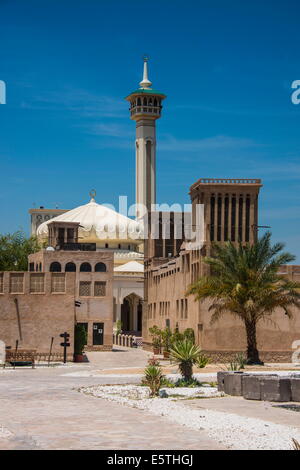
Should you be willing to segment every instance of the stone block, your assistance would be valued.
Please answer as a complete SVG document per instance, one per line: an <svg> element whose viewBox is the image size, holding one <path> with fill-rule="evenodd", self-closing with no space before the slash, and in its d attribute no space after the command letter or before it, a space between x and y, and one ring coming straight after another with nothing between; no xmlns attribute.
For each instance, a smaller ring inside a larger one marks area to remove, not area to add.
<svg viewBox="0 0 300 470"><path fill-rule="evenodd" d="M261 400L267 401L282 402L291 401L291 379L287 377L270 377L264 376L260 379L261 393Z"/></svg>
<svg viewBox="0 0 300 470"><path fill-rule="evenodd" d="M261 391L260 382L262 377L258 375L245 375L242 380L242 384L243 396L245 399L252 400L261 400Z"/></svg>
<svg viewBox="0 0 300 470"><path fill-rule="evenodd" d="M228 375L228 372L224 371L221 371L217 372L217 379L218 387L218 391L223 392L224 392L224 378L227 373Z"/></svg>
<svg viewBox="0 0 300 470"><path fill-rule="evenodd" d="M224 375L224 391L227 395L236 396L242 396L242 382L243 372L230 372Z"/></svg>
<svg viewBox="0 0 300 470"><path fill-rule="evenodd" d="M300 378L296 378L292 377L290 380L291 384L291 400L296 402L300 402Z"/></svg>

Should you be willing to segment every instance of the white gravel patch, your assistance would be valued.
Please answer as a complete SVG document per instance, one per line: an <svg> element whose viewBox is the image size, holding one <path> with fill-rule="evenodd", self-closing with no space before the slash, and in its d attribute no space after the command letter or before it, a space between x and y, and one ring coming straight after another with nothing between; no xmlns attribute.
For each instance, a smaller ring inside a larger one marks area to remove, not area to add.
<svg viewBox="0 0 300 470"><path fill-rule="evenodd" d="M8 439L13 436L13 433L6 428L4 426L0 425L0 439Z"/></svg>
<svg viewBox="0 0 300 470"><path fill-rule="evenodd" d="M149 398L149 388L131 385L117 386L96 386L81 388L80 392L128 406L144 410L154 415L163 416L170 421L194 430L204 430L210 438L230 449L249 450L292 450L292 437L300 441L300 430L294 427L276 424L259 419L246 417L235 414L209 410L200 410L188 408L181 399L169 398ZM170 388L167 392L175 395L179 391L188 390L191 395L193 391L204 397L221 396L215 387L200 387L196 389Z"/></svg>

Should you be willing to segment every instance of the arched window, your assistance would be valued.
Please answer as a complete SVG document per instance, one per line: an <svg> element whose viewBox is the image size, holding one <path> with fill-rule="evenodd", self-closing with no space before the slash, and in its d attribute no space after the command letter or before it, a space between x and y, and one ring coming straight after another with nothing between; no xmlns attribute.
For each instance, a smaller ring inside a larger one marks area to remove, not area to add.
<svg viewBox="0 0 300 470"><path fill-rule="evenodd" d="M139 97L137 101L137 106L141 106L141 100Z"/></svg>
<svg viewBox="0 0 300 470"><path fill-rule="evenodd" d="M41 273L42 269L42 265L43 264L39 263L39 270Z"/></svg>
<svg viewBox="0 0 300 470"><path fill-rule="evenodd" d="M106 265L104 263L100 262L96 264L95 267L95 272L106 272Z"/></svg>
<svg viewBox="0 0 300 470"><path fill-rule="evenodd" d="M80 267L80 272L90 272L92 271L90 263L84 262L86 263L82 263Z"/></svg>
<svg viewBox="0 0 300 470"><path fill-rule="evenodd" d="M155 97L154 101L154 105L156 108L157 104L157 99Z"/></svg>
<svg viewBox="0 0 300 470"><path fill-rule="evenodd" d="M61 272L61 264L58 262L52 262L50 266L50 272Z"/></svg>
<svg viewBox="0 0 300 470"><path fill-rule="evenodd" d="M65 272L76 272L76 265L72 262L68 262L65 267Z"/></svg>
<svg viewBox="0 0 300 470"><path fill-rule="evenodd" d="M143 105L146 106L147 106L147 100L145 97L143 100Z"/></svg>

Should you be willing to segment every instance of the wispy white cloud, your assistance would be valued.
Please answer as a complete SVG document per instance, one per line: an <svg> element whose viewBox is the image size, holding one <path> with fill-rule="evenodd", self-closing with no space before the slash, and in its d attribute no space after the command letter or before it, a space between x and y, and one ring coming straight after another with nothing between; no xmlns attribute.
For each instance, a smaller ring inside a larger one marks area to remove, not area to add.
<svg viewBox="0 0 300 470"><path fill-rule="evenodd" d="M179 104L171 106L173 109L201 111L216 114L224 114L236 116L259 117L290 117L293 115L299 115L300 111L296 106L291 106L289 111L283 111L272 109L266 109L264 110L260 108L249 108L243 107L239 108L235 108L232 106L225 108L209 106L193 104L185 103L187 104Z"/></svg>
<svg viewBox="0 0 300 470"><path fill-rule="evenodd" d="M172 160L180 160L184 161L196 158L191 154L205 152L205 155L209 157L212 155L221 157L227 154L231 155L236 154L240 151L248 149L259 148L261 145L249 139L238 138L227 136L217 136L201 139L179 139L169 134L167 135L161 135L157 145L158 151L161 152L160 158L167 159L169 154ZM114 137L114 139L104 139L94 144L99 148L132 148L134 141L134 130L128 126L104 123L102 124L96 124L92 126L87 126L87 133L110 137Z"/></svg>
<svg viewBox="0 0 300 470"><path fill-rule="evenodd" d="M246 139L233 137L222 135L218 135L213 137L201 139L178 139L171 135L167 135L159 141L158 145L160 150L167 151L194 152L211 150L228 149L241 149L250 148L261 146L250 139Z"/></svg>
<svg viewBox="0 0 300 470"><path fill-rule="evenodd" d="M100 124L95 124L91 126L88 126L87 131L89 133L95 135L105 136L118 138L133 138L134 134L134 130L133 129L120 124L112 123L98 123Z"/></svg>
<svg viewBox="0 0 300 470"><path fill-rule="evenodd" d="M23 108L40 110L59 111L63 110L73 112L88 117L111 117L116 118L126 116L127 110L124 101L111 96L100 95L94 94L86 90L70 88L58 91L53 91L51 90L22 102L21 105Z"/></svg>

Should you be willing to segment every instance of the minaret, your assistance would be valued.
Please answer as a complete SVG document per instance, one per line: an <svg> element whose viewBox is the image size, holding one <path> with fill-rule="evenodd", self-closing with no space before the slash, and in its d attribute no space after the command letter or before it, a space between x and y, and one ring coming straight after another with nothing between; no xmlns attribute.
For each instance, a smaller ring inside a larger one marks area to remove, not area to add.
<svg viewBox="0 0 300 470"><path fill-rule="evenodd" d="M130 118L136 121L136 202L137 207L136 214L138 219L144 216L145 211L144 206L149 212L151 209L151 205L156 203L156 120L161 117L162 101L166 96L158 91L151 88L152 84L148 78L148 58L144 57L143 79L140 83L140 88L136 90L126 97L126 100L130 102Z"/></svg>

